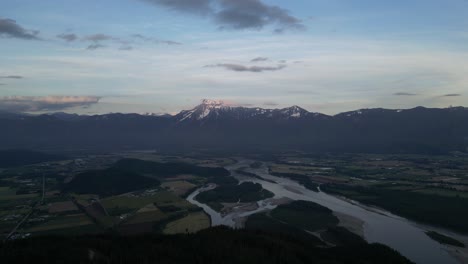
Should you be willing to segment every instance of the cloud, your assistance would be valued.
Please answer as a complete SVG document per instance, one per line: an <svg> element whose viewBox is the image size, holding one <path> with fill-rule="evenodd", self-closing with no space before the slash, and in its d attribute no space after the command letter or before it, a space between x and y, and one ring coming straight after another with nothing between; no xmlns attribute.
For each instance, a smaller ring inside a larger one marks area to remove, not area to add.
<svg viewBox="0 0 468 264"><path fill-rule="evenodd" d="M208 65L204 67L220 67L224 68L228 70L239 72L253 72L258 73L266 71L276 71L284 69L286 67L285 65L271 66L246 66L238 64L218 64L214 65Z"/></svg>
<svg viewBox="0 0 468 264"><path fill-rule="evenodd" d="M12 38L16 38L28 40L40 40L37 36L39 32L39 31L32 30L28 30L24 28L17 24L15 20L5 18L5 19L0 18L0 36L4 36Z"/></svg>
<svg viewBox="0 0 468 264"><path fill-rule="evenodd" d="M461 94L447 94L443 95L443 97L458 97L463 95Z"/></svg>
<svg viewBox="0 0 468 264"><path fill-rule="evenodd" d="M213 0L141 0L147 2L154 4L163 6L172 10L200 15L208 15L214 12L211 6Z"/></svg>
<svg viewBox="0 0 468 264"><path fill-rule="evenodd" d="M110 40L114 40L119 39L112 36L100 33L99 34L95 34L84 37L84 40L88 41L97 42Z"/></svg>
<svg viewBox="0 0 468 264"><path fill-rule="evenodd" d="M163 40L155 38L149 37L139 34L135 34L131 35L133 38L141 40L147 42L152 42L158 44L176 45L181 45L183 44L178 42L167 40Z"/></svg>
<svg viewBox="0 0 468 264"><path fill-rule="evenodd" d="M218 0L221 10L215 14L215 19L221 26L236 29L261 29L268 25L276 25L280 27L275 30L298 29L302 29L305 27L301 24L301 20L290 15L288 10L276 6L264 4L261 0Z"/></svg>
<svg viewBox="0 0 468 264"><path fill-rule="evenodd" d="M9 96L7 97L0 97L0 110L8 111L13 112L26 112L49 111L54 111L66 109L72 107L87 107L91 105L96 104L100 101L101 97L91 96L48 96L44 97L28 96Z"/></svg>
<svg viewBox="0 0 468 264"><path fill-rule="evenodd" d="M0 79L21 79L25 78L23 76L13 75L9 75L7 76L0 76Z"/></svg>
<svg viewBox="0 0 468 264"><path fill-rule="evenodd" d="M393 94L396 96L416 96L417 94L405 92L398 92Z"/></svg>
<svg viewBox="0 0 468 264"><path fill-rule="evenodd" d="M145 41L151 41L152 39L152 38L144 36L145 35L137 34L132 34L134 35L130 35L134 38L139 39Z"/></svg>
<svg viewBox="0 0 468 264"><path fill-rule="evenodd" d="M106 47L105 45L97 44L92 44L88 46L87 49L88 50L95 50L100 48L104 48Z"/></svg>
<svg viewBox="0 0 468 264"><path fill-rule="evenodd" d="M155 40L156 43L158 43L170 45L182 45L182 43L177 42L173 41L163 40Z"/></svg>
<svg viewBox="0 0 468 264"><path fill-rule="evenodd" d="M75 34L68 34L65 33L57 35L57 39L58 38L62 39L68 42L72 42L77 40L78 38L79 37Z"/></svg>
<svg viewBox="0 0 468 264"><path fill-rule="evenodd" d="M0 86L3 86L7 84L1 83L0 82Z"/></svg>
<svg viewBox="0 0 468 264"><path fill-rule="evenodd" d="M304 29L305 27L300 19L290 15L289 11L280 7L263 3L262 0L140 0L167 8L176 11L211 18L221 29L255 29L260 30L267 26L276 26L275 32L280 33L290 29Z"/></svg>
<svg viewBox="0 0 468 264"><path fill-rule="evenodd" d="M252 58L251 62L259 62L268 61L268 58L264 57L258 57L253 59Z"/></svg>
<svg viewBox="0 0 468 264"><path fill-rule="evenodd" d="M124 45L120 47L119 50L126 51L134 50L133 49L133 47L129 45Z"/></svg>

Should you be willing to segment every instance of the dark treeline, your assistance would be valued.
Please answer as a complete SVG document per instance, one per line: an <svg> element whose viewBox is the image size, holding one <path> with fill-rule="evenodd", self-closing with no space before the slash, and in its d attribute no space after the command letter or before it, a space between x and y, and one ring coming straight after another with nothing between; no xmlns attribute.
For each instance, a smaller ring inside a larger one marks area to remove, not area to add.
<svg viewBox="0 0 468 264"><path fill-rule="evenodd" d="M274 194L262 188L262 185L255 183L251 183L245 182L239 185L223 185L216 188L216 189L200 193L196 198L199 201L203 203L217 202L220 203L235 203L240 202L245 203L258 201L273 197Z"/></svg>
<svg viewBox="0 0 468 264"><path fill-rule="evenodd" d="M208 178L211 177L221 177L230 175L229 171L223 168L219 168L203 167L185 163L177 162L161 163L157 162L140 160L136 159L124 159L117 162L113 167L120 170L136 172L136 173L149 174L159 177L172 177L176 175L185 174L190 174Z"/></svg>
<svg viewBox="0 0 468 264"><path fill-rule="evenodd" d="M162 163L132 159L124 159L115 163L111 168L100 170L89 171L76 175L72 181L64 185L63 190L78 193L92 193L102 195L114 195L142 189L159 186L161 178L172 177L183 174L188 174L195 175L206 178L208 181L216 183L227 182L237 182L234 178L228 177L230 173L225 168L211 168L182 163Z"/></svg>
<svg viewBox="0 0 468 264"><path fill-rule="evenodd" d="M108 196L120 194L141 189L159 186L160 182L158 180L146 177L134 172L124 171L113 168L110 169L91 171L86 172L76 175L73 180L64 186L64 191L67 191L82 194L98 194L104 196Z"/></svg>
<svg viewBox="0 0 468 264"><path fill-rule="evenodd" d="M334 184L321 185L321 189L326 192L333 193L345 196L363 203L378 206L398 215L405 217L424 223L440 226L464 233L468 233L468 199L460 197L450 197L431 194L425 194L412 192L371 187L354 186L350 186ZM353 191L356 195L352 195Z"/></svg>
<svg viewBox="0 0 468 264"><path fill-rule="evenodd" d="M386 246L375 244L370 245L363 243L353 245L330 248L316 247L305 238L259 231L233 230L222 227L205 230L193 235L162 236L158 235L133 236L127 237L107 235L72 237L39 237L9 242L0 244L0 258L3 263L21 263L34 264L45 263L49 264L58 263L191 263L215 264L224 263L266 264L279 263L297 264L314 263L341 264L368 263L394 264L411 262Z"/></svg>

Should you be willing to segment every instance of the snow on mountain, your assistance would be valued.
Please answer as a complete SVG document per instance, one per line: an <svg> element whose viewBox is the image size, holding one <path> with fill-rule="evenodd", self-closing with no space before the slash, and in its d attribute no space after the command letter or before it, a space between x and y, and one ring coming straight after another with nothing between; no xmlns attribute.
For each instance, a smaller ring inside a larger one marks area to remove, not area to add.
<svg viewBox="0 0 468 264"><path fill-rule="evenodd" d="M317 113L311 113L304 109L298 106L294 106L282 109L275 109L251 108L229 105L222 101L204 99L202 103L191 110L181 111L176 117L179 122L195 121L216 120L222 118L226 118L239 120L248 119L260 119L295 120L308 117L315 117L321 115Z"/></svg>
<svg viewBox="0 0 468 264"><path fill-rule="evenodd" d="M229 108L223 101L213 100L204 99L201 104L197 106L193 109L180 112L177 116L180 122L187 120L202 120L208 117L211 113L215 113L222 109Z"/></svg>
<svg viewBox="0 0 468 264"><path fill-rule="evenodd" d="M310 113L306 110L298 106L294 106L280 110L283 115L288 118L298 118L303 117L309 114Z"/></svg>

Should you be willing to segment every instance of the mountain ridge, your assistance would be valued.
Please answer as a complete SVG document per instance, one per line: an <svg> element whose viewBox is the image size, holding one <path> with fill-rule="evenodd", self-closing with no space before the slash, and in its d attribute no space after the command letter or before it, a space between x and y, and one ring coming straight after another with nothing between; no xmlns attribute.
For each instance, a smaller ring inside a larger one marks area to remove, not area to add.
<svg viewBox="0 0 468 264"><path fill-rule="evenodd" d="M73 114L13 115L0 116L0 148L20 148L42 149L46 148L95 149L167 149L182 150L198 148L228 151L258 151L264 149L277 151L292 150L303 150L323 153L332 152L412 153L444 153L452 151L468 151L468 109L463 107L439 108L385 109L381 108L356 110L342 113L332 116L310 112L298 106L276 109L251 108L231 105L218 101L208 100L190 110L185 110L173 116L164 115L114 114L83 116Z"/></svg>
<svg viewBox="0 0 468 264"><path fill-rule="evenodd" d="M73 119L79 117L93 117L113 115L126 115L130 116L134 115L150 117L179 117L188 119L187 115L196 112L202 114L195 119L200 120L206 117L213 111L219 110L230 111L235 110L256 111L266 113L277 112L288 113L292 117L298 117L312 115L326 117L333 117L357 115L378 111L385 112L394 112L398 113L415 110L467 110L468 108L461 106L454 106L443 108L433 108L421 106L417 106L412 108L401 109L379 108L365 108L337 113L338 114L331 115L318 112L312 112L297 105L293 105L289 107L281 108L248 107L234 104L229 104L222 100L203 99L200 104L189 110L181 110L178 114L158 113L147 112L143 113L128 113L116 112L101 114L84 115L75 113L57 112L41 114L36 115L17 112L0 111L0 120L6 117L10 118L19 117L29 117L48 116L59 117L63 119Z"/></svg>

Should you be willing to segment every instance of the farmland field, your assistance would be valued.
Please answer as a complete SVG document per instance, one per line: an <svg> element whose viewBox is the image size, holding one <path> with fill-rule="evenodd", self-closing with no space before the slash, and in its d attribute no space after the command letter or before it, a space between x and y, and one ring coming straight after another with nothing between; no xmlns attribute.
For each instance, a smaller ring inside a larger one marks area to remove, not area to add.
<svg viewBox="0 0 468 264"><path fill-rule="evenodd" d="M195 233L199 231L210 227L210 218L203 212L195 212L197 213L192 213L185 217L181 219L172 222L166 225L165 229L163 231L164 234L180 234L188 232L189 233Z"/></svg>
<svg viewBox="0 0 468 264"><path fill-rule="evenodd" d="M89 218L86 215L82 214L78 214L74 215L60 216L52 219L38 226L34 226L24 231L29 232L35 232L51 230L58 229L64 229L72 227L91 225L93 224Z"/></svg>

